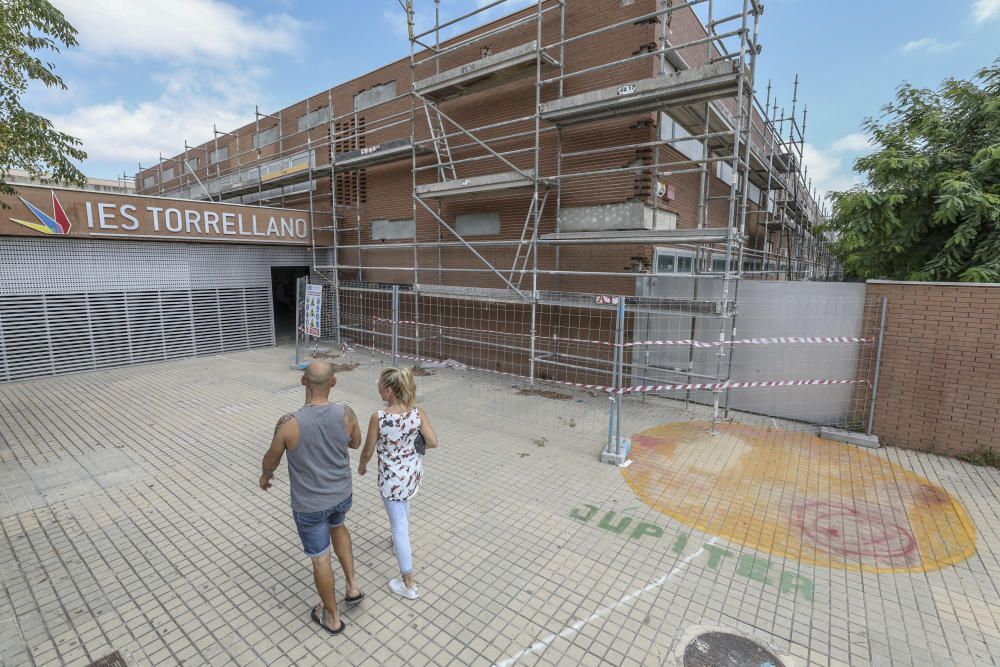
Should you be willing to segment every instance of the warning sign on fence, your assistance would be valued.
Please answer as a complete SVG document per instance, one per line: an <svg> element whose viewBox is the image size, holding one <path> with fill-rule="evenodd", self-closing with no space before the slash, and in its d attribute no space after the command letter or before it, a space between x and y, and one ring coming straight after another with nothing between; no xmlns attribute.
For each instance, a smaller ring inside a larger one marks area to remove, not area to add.
<svg viewBox="0 0 1000 667"><path fill-rule="evenodd" d="M307 335L315 337L319 337L320 333L320 324L322 304L322 286L310 284L306 285L305 304L305 318L304 327Z"/></svg>
<svg viewBox="0 0 1000 667"><path fill-rule="evenodd" d="M596 298L596 304L612 304L617 305L619 302L619 297L615 296L599 295Z"/></svg>

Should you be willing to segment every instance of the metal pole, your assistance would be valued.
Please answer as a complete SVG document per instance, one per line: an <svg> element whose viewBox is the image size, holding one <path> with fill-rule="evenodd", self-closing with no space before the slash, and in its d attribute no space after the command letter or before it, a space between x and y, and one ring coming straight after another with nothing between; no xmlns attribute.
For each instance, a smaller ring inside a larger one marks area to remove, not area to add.
<svg viewBox="0 0 1000 667"><path fill-rule="evenodd" d="M296 280L295 320L295 364L297 368L301 362L300 350L301 332L302 325L301 320L302 309L301 305L303 297L303 284L306 278L301 277Z"/></svg>
<svg viewBox="0 0 1000 667"><path fill-rule="evenodd" d="M615 455L616 459L621 456L620 423L620 403L622 395L615 390L610 396L608 438L605 452L607 456ZM620 389L622 384L622 345L624 324L624 298L619 297L618 310L616 320L611 386L613 390Z"/></svg>
<svg viewBox="0 0 1000 667"><path fill-rule="evenodd" d="M619 302L617 333L618 365L617 375L618 379L616 389L621 390L624 386L623 372L624 370L624 345L625 311L625 297L621 296ZM621 427L621 406L624 395L619 391L615 404L616 413L615 426L615 451L617 459L621 459L623 454L622 448Z"/></svg>
<svg viewBox="0 0 1000 667"><path fill-rule="evenodd" d="M398 354L399 356L398 341L399 309L399 285L392 285L392 310L391 349L393 360L393 365L398 367Z"/></svg>
<svg viewBox="0 0 1000 667"><path fill-rule="evenodd" d="M612 393L610 397L608 431L607 443L605 452L609 455L615 452L614 445L616 413L616 403L619 397ZM618 361L618 357L620 350L616 345L613 354L612 379L611 385L614 389L617 385ZM617 341L617 331L615 338Z"/></svg>
<svg viewBox="0 0 1000 667"><path fill-rule="evenodd" d="M333 268L332 277L334 317L334 324L336 328L336 340L338 346L342 346L341 327L339 272L339 245L336 176L336 151L334 113L332 91L328 91L328 102L327 106L329 119L327 128L330 156L329 162L330 166L331 236L331 245L327 261L332 261ZM313 256L315 265L315 243Z"/></svg>
<svg viewBox="0 0 1000 667"><path fill-rule="evenodd" d="M873 429L873 425L879 379L880 366L887 316L888 298L883 296L881 302L881 311L878 340L874 373L872 388L872 395L870 404L866 434L871 436Z"/></svg>
<svg viewBox="0 0 1000 667"><path fill-rule="evenodd" d="M534 217L532 234L528 251L532 256L532 295L530 309L530 336L529 383L533 386L535 378L535 363L537 330L538 288L538 262L537 243L541 212L541 207L539 203L540 139L541 70L542 54L542 0L538 0L536 7L537 12L536 33L536 68L534 122L533 191L529 214L533 211ZM515 270L518 255L515 254ZM519 245L517 253L521 252Z"/></svg>

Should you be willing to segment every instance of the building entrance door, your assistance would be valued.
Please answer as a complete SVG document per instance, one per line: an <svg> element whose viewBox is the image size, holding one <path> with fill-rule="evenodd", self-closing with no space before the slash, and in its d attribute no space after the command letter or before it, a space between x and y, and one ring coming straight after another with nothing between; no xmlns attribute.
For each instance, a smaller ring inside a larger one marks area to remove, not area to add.
<svg viewBox="0 0 1000 667"><path fill-rule="evenodd" d="M298 277L309 276L309 266L297 266L281 267L273 266L271 270L271 279L274 327L276 344L294 343L295 339L296 283Z"/></svg>

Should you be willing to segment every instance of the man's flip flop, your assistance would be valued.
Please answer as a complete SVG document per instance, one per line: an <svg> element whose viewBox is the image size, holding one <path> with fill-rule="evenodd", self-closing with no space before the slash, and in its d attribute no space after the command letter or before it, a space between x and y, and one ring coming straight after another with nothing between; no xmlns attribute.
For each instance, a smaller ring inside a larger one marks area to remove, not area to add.
<svg viewBox="0 0 1000 667"><path fill-rule="evenodd" d="M346 628L346 624L342 619L340 628L337 630L333 630L328 627L325 622L326 614L326 609L320 605L320 613L317 613L317 609L315 606L311 611L311 619L315 622L330 635L334 636L342 634Z"/></svg>
<svg viewBox="0 0 1000 667"><path fill-rule="evenodd" d="M365 597L365 595L362 591L358 596L354 597L345 596L345 601L347 605L351 607L355 606L361 602Z"/></svg>

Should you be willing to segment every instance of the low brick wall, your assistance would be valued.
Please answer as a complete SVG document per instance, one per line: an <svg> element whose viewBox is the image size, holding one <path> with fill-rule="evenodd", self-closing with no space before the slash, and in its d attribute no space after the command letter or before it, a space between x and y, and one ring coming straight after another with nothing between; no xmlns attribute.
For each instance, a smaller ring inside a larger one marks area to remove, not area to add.
<svg viewBox="0 0 1000 667"><path fill-rule="evenodd" d="M869 297L888 297L888 312L873 430L885 445L956 455L988 449L1000 453L1000 291L1000 285L871 281L867 285Z"/></svg>

